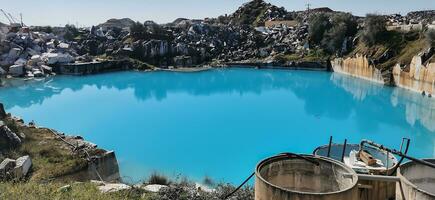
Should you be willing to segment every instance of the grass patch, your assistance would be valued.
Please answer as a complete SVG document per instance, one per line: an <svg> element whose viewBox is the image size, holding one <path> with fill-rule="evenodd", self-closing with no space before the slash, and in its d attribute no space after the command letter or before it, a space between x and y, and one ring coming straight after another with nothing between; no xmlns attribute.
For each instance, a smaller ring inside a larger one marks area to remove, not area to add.
<svg viewBox="0 0 435 200"><path fill-rule="evenodd" d="M28 155L31 157L33 165L32 166L30 176L30 180L37 181L45 181L71 174L87 169L87 161L77 154L73 153L69 147L49 131L45 129L39 129L19 126L9 119L5 119L6 124L11 125L16 133L23 133L26 137L18 148L4 152L3 151L4 157L15 159L21 156Z"/></svg>
<svg viewBox="0 0 435 200"><path fill-rule="evenodd" d="M9 200L34 199L71 199L98 200L102 200L139 199L152 199L153 195L151 194L143 193L134 189L111 193L103 194L99 191L95 185L91 183L72 183L70 189L65 192L58 189L66 184L55 183L51 183L43 184L32 182L26 183L0 183L0 199Z"/></svg>
<svg viewBox="0 0 435 200"><path fill-rule="evenodd" d="M409 65L413 57L423 50L427 47L423 36L421 32L413 32L403 33L395 31L389 31L382 42L369 47L362 42L360 42L356 47L349 55L351 56L357 54L365 55L374 60L379 60L380 62L375 66L379 69L383 71L392 69L397 63L404 65ZM381 60L385 53L390 54L390 58L385 60Z"/></svg>

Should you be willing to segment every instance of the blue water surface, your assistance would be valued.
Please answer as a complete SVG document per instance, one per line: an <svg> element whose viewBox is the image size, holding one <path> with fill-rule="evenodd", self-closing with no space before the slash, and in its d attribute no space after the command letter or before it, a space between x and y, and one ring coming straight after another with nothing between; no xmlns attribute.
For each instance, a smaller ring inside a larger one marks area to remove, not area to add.
<svg viewBox="0 0 435 200"><path fill-rule="evenodd" d="M135 182L145 179L153 172L162 173L173 178L184 177L200 182L205 177L210 177L217 182L239 183L254 170L256 163L266 157L282 152L311 153L316 146L327 144L331 134L337 143L346 139L355 144L365 137L393 148L399 148L402 136L412 139L410 154L422 158L435 156L435 100L400 88L392 88L339 74L323 72L241 69L231 68L195 73L155 72L122 72L80 77L60 76L44 81L0 89L0 101L4 103L7 111L28 121L33 120L39 125L53 128L72 135L78 134L106 149L115 150L124 181Z"/></svg>

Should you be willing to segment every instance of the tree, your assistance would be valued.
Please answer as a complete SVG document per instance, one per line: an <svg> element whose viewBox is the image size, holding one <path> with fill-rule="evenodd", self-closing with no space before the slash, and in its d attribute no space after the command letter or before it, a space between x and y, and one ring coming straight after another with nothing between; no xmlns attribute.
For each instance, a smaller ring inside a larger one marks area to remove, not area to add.
<svg viewBox="0 0 435 200"><path fill-rule="evenodd" d="M339 13L331 17L331 28L326 31L321 42L322 47L329 53L343 53L341 52L343 44L346 38L355 36L358 30L358 25L356 19L350 14L345 14Z"/></svg>
<svg viewBox="0 0 435 200"><path fill-rule="evenodd" d="M382 42L387 32L385 25L386 27L386 25L384 16L377 15L373 14L368 14L366 17L364 24L364 29L361 36L361 40L368 46L372 46L378 43Z"/></svg>
<svg viewBox="0 0 435 200"><path fill-rule="evenodd" d="M425 33L425 38L429 46L430 44L430 47L435 47L435 30L433 29L429 29L431 30L427 30Z"/></svg>
<svg viewBox="0 0 435 200"><path fill-rule="evenodd" d="M319 13L314 15L310 17L309 21L308 38L311 44L320 44L323 38L325 32L331 28L331 24L327 15L323 13Z"/></svg>
<svg viewBox="0 0 435 200"><path fill-rule="evenodd" d="M143 24L139 22L137 22L133 23L130 27L130 33L133 38L138 39L139 39L143 38L144 34L145 34L146 30Z"/></svg>

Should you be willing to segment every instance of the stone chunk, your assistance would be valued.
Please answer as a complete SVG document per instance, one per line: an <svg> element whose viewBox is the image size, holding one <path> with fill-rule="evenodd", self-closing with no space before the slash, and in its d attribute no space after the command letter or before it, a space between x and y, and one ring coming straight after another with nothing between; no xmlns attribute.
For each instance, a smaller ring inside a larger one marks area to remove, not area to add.
<svg viewBox="0 0 435 200"><path fill-rule="evenodd" d="M27 60L23 58L20 58L13 63L16 65L22 65L23 66L27 64Z"/></svg>
<svg viewBox="0 0 435 200"><path fill-rule="evenodd" d="M55 64L70 63L74 61L74 59L71 55L67 54L57 53L43 53L42 56L42 60L43 60L48 64Z"/></svg>
<svg viewBox="0 0 435 200"><path fill-rule="evenodd" d="M13 132L6 126L1 126L0 129L0 139L7 142L5 143L9 146L15 147L21 144L21 139Z"/></svg>
<svg viewBox="0 0 435 200"><path fill-rule="evenodd" d="M5 177L7 172L8 172L12 169L14 168L16 161L12 159L7 158L1 162L0 165L0 177Z"/></svg>
<svg viewBox="0 0 435 200"><path fill-rule="evenodd" d="M10 49L10 50L8 54L8 58L14 60L20 55L21 49L19 48L14 48Z"/></svg>
<svg viewBox="0 0 435 200"><path fill-rule="evenodd" d="M99 188L100 192L105 193L118 192L123 190L127 190L131 188L131 186L125 184L119 183L105 183L104 185L98 186L98 190Z"/></svg>
<svg viewBox="0 0 435 200"><path fill-rule="evenodd" d="M168 186L155 184L151 184L151 185L142 186L141 189L142 189L149 192L158 193L161 189L166 188L168 188Z"/></svg>
<svg viewBox="0 0 435 200"><path fill-rule="evenodd" d="M30 169L32 165L32 160L31 162L30 156L25 156L18 158L16 161L16 165L13 171L16 178L21 178L26 176Z"/></svg>
<svg viewBox="0 0 435 200"><path fill-rule="evenodd" d="M24 69L23 65L12 65L9 69L9 73L14 76L20 76L24 74Z"/></svg>

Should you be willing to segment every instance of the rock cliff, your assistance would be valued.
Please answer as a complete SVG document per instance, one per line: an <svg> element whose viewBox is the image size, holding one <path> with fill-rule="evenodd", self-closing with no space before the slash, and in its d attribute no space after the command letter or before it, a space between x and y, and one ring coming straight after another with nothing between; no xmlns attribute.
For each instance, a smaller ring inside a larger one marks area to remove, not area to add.
<svg viewBox="0 0 435 200"><path fill-rule="evenodd" d="M404 88L427 95L433 96L435 93L435 63L432 57L433 53L429 53L421 53L413 57L411 63L407 65L396 64L390 72L388 71L383 73L372 64L366 56L360 55L356 55L355 57L343 58L337 58L332 61L331 62L334 72L345 74L375 82L388 85L392 85Z"/></svg>
<svg viewBox="0 0 435 200"><path fill-rule="evenodd" d="M434 88L435 86L435 62L430 62L424 63L421 55L416 55L418 56L414 56L409 67L409 72L398 63L393 69L393 73L395 85L415 91L419 92L433 95L435 92Z"/></svg>
<svg viewBox="0 0 435 200"><path fill-rule="evenodd" d="M342 73L345 74L360 78L366 79L372 81L384 84L384 79L380 70L376 68L371 64L370 64L369 60L366 56L360 55L356 55L356 57L344 58L337 58L332 61L331 62L333 69L334 72Z"/></svg>

